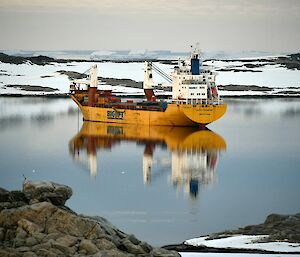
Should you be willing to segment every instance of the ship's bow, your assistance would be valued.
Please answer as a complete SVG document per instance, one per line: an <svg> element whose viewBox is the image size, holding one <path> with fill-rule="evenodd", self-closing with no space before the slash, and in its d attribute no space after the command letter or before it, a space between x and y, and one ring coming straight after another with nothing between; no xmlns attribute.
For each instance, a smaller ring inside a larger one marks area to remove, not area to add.
<svg viewBox="0 0 300 257"><path fill-rule="evenodd" d="M190 104L184 105L181 106L181 111L191 120L196 123L206 125L215 121L222 117L225 113L227 109L227 104L223 103L221 104L202 104L194 105Z"/></svg>

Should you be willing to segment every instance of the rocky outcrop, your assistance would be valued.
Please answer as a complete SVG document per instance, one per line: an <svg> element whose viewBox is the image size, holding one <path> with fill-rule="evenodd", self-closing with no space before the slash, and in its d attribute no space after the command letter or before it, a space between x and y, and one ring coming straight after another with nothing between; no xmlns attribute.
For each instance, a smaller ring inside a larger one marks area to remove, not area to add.
<svg viewBox="0 0 300 257"><path fill-rule="evenodd" d="M14 88L19 89L23 91L32 92L52 92L59 91L59 89L57 88L48 87L44 86L30 85L26 85L15 84L11 85L5 85L5 87L10 88Z"/></svg>
<svg viewBox="0 0 300 257"><path fill-rule="evenodd" d="M19 191L10 191L10 192L2 188L0 188L0 211L3 209L9 208L13 208L25 205L26 204L29 202L24 193Z"/></svg>
<svg viewBox="0 0 300 257"><path fill-rule="evenodd" d="M68 61L66 60L56 59L46 56L40 56L42 55L30 57L17 56L9 55L2 53L0 53L0 61L4 63L17 64L22 64L28 62L28 61L32 63L33 64L40 65L44 65L51 64L54 62L62 63L66 63Z"/></svg>
<svg viewBox="0 0 300 257"><path fill-rule="evenodd" d="M256 225L252 225L232 231L230 231L230 234L259 235L269 235L269 237L262 241L270 241L268 242L277 241L287 241L291 243L300 243L300 213L292 215L269 214L264 223Z"/></svg>
<svg viewBox="0 0 300 257"><path fill-rule="evenodd" d="M63 205L68 198L72 196L72 191L70 187L50 182L37 182L25 181L23 187L23 191L13 191L9 192L0 188L0 202L1 206L0 219L0 256L22 256L26 257L43 256L67 256L122 257L129 256L170 257L181 256L176 252L159 248L155 248L146 243L139 240L133 235L129 235L119 230L102 217L90 217L79 215L72 211L67 207Z"/></svg>
<svg viewBox="0 0 300 257"><path fill-rule="evenodd" d="M27 181L25 180L23 184L23 192L30 203L33 203L47 201L59 206L64 205L67 199L68 200L72 195L72 190L70 187L63 185L57 183L44 181L40 182Z"/></svg>

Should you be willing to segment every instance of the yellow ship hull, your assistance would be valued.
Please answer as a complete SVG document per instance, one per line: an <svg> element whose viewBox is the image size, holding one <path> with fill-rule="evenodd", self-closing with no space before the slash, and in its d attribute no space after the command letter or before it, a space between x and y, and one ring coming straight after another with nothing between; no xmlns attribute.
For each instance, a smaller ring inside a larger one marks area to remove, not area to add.
<svg viewBox="0 0 300 257"><path fill-rule="evenodd" d="M170 103L165 111L138 110L136 109L122 109L98 107L83 106L77 101L76 97L72 95L72 99L77 103L83 115L83 119L86 121L105 122L111 123L132 124L164 126L189 126L206 125L217 120L223 116L227 108L227 104L182 104Z"/></svg>

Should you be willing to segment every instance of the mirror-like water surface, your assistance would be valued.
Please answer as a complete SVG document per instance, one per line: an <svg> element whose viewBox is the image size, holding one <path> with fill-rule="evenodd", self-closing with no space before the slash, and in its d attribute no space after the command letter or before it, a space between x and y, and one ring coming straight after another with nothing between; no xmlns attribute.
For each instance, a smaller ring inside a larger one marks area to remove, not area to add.
<svg viewBox="0 0 300 257"><path fill-rule="evenodd" d="M78 213L103 216L127 233L132 233L141 239L156 245L182 242L183 240L205 234L262 222L269 213L295 213L300 211L299 197L300 165L300 100L271 99L267 100L228 100L228 111L222 119L209 126L209 130L199 130L192 128L150 127L96 123L84 123L74 104L68 99L18 98L0 98L0 162L1 166L0 179L0 186L10 190L20 189L23 181L23 175L32 180L50 180L73 187L74 194L66 204Z"/></svg>

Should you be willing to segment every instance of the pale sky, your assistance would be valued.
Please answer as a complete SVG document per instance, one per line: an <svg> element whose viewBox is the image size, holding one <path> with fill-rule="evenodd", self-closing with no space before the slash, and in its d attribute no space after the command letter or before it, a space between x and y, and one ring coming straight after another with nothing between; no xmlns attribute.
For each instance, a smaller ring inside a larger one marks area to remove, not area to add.
<svg viewBox="0 0 300 257"><path fill-rule="evenodd" d="M111 50L138 49L168 49L178 51L184 51L189 50L189 45L198 42L200 47L203 51L247 51L251 50L300 52L300 0L149 0L12 0L0 0L0 49L5 50Z"/></svg>

